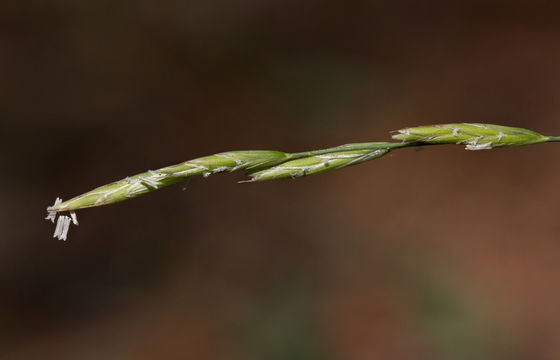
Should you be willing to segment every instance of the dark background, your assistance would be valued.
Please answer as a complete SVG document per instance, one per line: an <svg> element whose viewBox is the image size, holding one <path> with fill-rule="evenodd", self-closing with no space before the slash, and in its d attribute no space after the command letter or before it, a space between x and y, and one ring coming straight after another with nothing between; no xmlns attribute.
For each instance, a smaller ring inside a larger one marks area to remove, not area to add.
<svg viewBox="0 0 560 360"><path fill-rule="evenodd" d="M0 4L0 112L1 124L0 357L6 359L560 359L559 145L550 144L472 153L453 146L402 150L367 164L307 178L252 184L237 184L241 173L193 180L186 192L178 185L127 202L79 212L80 227L71 227L68 243L51 239L55 227L42 219L57 195L66 199L125 176L221 151L243 149L311 150L352 142L389 140L389 131L412 125L454 122L484 122L525 127L550 135L560 135L560 22L555 1L316 1L238 0L234 1L14 0Z"/></svg>

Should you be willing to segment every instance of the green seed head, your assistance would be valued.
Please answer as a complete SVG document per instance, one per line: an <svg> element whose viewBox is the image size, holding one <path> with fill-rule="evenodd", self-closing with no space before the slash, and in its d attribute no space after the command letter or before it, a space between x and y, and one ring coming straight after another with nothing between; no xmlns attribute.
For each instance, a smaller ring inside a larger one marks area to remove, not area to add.
<svg viewBox="0 0 560 360"><path fill-rule="evenodd" d="M419 142L429 144L465 144L467 150L482 150L505 146L517 146L541 143L548 141L549 137L544 136L535 132L525 129L487 124L471 124L462 123L458 124L450 124L414 127L399 130L397 135L393 135L393 139L400 140L407 142Z"/></svg>
<svg viewBox="0 0 560 360"><path fill-rule="evenodd" d="M135 197L181 181L193 176L202 175L206 177L212 174L242 170L248 172L252 181L262 181L282 178L307 176L366 162L380 157L395 149L435 144L464 144L468 150L490 149L494 147L527 145L548 142L560 142L560 137L547 137L526 129L485 124L446 124L441 125L414 127L401 130L392 138L403 142L382 142L354 143L326 149L289 154L284 152L263 150L251 151L232 151L206 156L156 170L144 172L97 188L64 202L58 197L53 205L47 208L48 214L46 219L57 223L53 237L66 241L70 224L79 225L74 211L79 209L115 203ZM58 214L64 211L70 212L66 215Z"/></svg>

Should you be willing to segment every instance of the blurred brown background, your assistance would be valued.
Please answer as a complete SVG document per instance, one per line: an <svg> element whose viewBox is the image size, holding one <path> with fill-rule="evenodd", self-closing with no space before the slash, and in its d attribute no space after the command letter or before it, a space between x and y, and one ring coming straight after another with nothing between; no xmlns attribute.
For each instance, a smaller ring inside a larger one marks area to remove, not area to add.
<svg viewBox="0 0 560 360"><path fill-rule="evenodd" d="M0 273L0 358L11 359L560 359L560 224L559 219L560 147L554 144L468 153L459 146L401 150L370 163L315 177L256 184L236 184L244 176L235 174L194 180L184 193L178 185L131 201L79 212L80 227L71 227L68 243L51 239L55 227L42 219L57 195L67 199L94 187L138 172L221 151L239 149L310 150L352 142L389 140L389 131L412 125L452 122L485 122L525 127L550 135L560 135L560 22L555 1L240 1L12 0L0 4L0 105L2 142Z"/></svg>

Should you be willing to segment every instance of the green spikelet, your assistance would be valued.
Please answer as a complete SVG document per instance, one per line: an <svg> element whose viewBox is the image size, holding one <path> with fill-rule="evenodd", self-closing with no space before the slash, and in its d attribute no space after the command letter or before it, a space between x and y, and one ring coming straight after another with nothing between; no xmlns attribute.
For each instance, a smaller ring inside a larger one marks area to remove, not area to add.
<svg viewBox="0 0 560 360"><path fill-rule="evenodd" d="M383 149L344 151L311 156L289 161L283 163L260 171L249 174L252 181L261 181L285 178L293 178L317 174L361 163L381 157L389 152L389 148L381 148Z"/></svg>
<svg viewBox="0 0 560 360"><path fill-rule="evenodd" d="M548 142L550 138L526 129L487 124L472 124L461 123L457 124L450 124L427 126L413 127L399 130L397 135L393 135L393 139L409 142L417 142L429 144L465 144L467 150L480 150L491 149L495 147L527 145Z"/></svg>
<svg viewBox="0 0 560 360"><path fill-rule="evenodd" d="M232 151L199 158L175 165L135 175L97 188L62 203L54 205L47 210L56 212L65 211L70 211L120 202L181 181L189 177L200 175L207 176L211 174L241 170L257 170L262 167L271 166L290 159L290 155L285 153L276 151L258 150L254 151Z"/></svg>

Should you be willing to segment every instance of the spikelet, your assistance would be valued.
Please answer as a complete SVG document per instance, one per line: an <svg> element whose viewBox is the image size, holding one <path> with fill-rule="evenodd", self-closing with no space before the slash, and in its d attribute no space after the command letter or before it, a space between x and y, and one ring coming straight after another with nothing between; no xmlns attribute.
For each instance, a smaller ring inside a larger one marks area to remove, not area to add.
<svg viewBox="0 0 560 360"><path fill-rule="evenodd" d="M191 176L202 175L206 177L212 174L226 171L230 172L238 170L256 170L264 166L270 166L289 159L289 155L283 152L273 151L232 151L199 158L157 170L150 170L97 188L64 202L57 202L48 209L49 213L48 219L52 221L54 212L69 211L115 203L135 197L181 181Z"/></svg>
<svg viewBox="0 0 560 360"><path fill-rule="evenodd" d="M388 153L389 149L383 149L365 150L343 151L334 153L311 156L285 162L279 165L274 166L267 169L249 174L251 181L261 181L285 178L293 178L321 173L361 163L378 158Z"/></svg>
<svg viewBox="0 0 560 360"><path fill-rule="evenodd" d="M526 129L488 124L474 124L460 123L458 124L450 124L427 126L413 127L399 130L397 134L392 136L393 139L400 140L407 142L418 142L428 144L461 144L466 145L466 150L485 150L497 147L527 145L548 142L550 138Z"/></svg>

